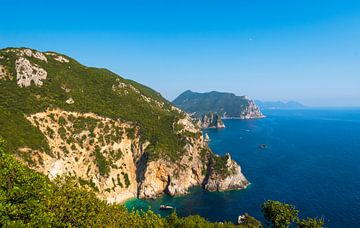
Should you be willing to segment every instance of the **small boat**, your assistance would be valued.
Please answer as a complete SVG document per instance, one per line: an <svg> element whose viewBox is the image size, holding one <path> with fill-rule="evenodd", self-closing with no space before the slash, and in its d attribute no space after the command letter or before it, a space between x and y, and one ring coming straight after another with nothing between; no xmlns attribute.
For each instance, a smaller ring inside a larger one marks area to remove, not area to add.
<svg viewBox="0 0 360 228"><path fill-rule="evenodd" d="M259 147L261 149L266 149L267 147L267 145L265 144L260 144Z"/></svg>
<svg viewBox="0 0 360 228"><path fill-rule="evenodd" d="M174 208L172 206L166 205L160 205L160 210L171 210Z"/></svg>

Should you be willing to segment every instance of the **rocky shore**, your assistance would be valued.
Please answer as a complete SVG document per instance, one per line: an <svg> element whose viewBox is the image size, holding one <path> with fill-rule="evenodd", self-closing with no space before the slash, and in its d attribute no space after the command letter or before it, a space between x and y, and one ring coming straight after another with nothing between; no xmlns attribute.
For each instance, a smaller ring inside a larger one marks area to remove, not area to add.
<svg viewBox="0 0 360 228"><path fill-rule="evenodd" d="M198 118L194 117L195 121L199 127L203 129L213 128L222 129L220 128L225 128L225 124L223 122L221 118L218 114L214 113L207 113L209 114L205 114Z"/></svg>

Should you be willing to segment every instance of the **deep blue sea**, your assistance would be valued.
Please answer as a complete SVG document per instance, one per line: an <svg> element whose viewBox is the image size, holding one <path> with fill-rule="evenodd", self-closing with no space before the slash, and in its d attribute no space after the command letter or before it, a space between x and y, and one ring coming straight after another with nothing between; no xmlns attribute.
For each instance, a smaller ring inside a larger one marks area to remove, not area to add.
<svg viewBox="0 0 360 228"><path fill-rule="evenodd" d="M155 211L164 215L169 212L158 212L159 204L166 204L175 206L179 216L198 214L212 221L236 221L237 216L246 212L263 222L260 206L267 199L277 200L295 205L301 212L300 217L324 217L327 227L360 227L360 109L305 109L303 110L272 110L264 112L267 118L254 120L225 120L226 129L217 130L206 130L211 139L210 146L216 153L221 154L229 152L234 160L240 164L245 175L251 183L248 189L236 191L209 193L198 187L192 189L189 195L174 198L167 196L154 200L132 200L127 203L127 208L146 209L150 206ZM266 149L259 149L259 143L269 145Z"/></svg>

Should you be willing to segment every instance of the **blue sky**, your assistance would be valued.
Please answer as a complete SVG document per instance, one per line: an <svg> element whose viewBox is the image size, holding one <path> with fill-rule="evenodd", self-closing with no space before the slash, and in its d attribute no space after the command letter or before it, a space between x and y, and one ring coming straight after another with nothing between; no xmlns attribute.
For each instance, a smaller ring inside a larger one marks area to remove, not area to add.
<svg viewBox="0 0 360 228"><path fill-rule="evenodd" d="M66 54L86 65L107 68L126 78L132 79L149 86L161 92L170 101L183 91L189 89L200 92L214 90L234 92L239 95L247 95L254 99L269 100L296 100L312 106L360 106L360 1L333 0L271 1L267 0L207 1L133 1L26 1L0 0L0 47L18 46L26 46L44 51L51 50Z"/></svg>

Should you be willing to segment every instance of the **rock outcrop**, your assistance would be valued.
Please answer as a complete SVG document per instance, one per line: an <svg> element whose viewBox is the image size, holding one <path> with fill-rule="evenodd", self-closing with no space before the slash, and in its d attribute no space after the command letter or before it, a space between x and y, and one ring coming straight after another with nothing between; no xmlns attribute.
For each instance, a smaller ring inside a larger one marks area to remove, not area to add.
<svg viewBox="0 0 360 228"><path fill-rule="evenodd" d="M24 49L7 49L6 52L11 52L17 54L19 56L24 57L28 57L37 59L42 61L47 62L47 59L45 55L41 52L36 51L26 48Z"/></svg>
<svg viewBox="0 0 360 228"><path fill-rule="evenodd" d="M205 139L203 139L207 142L211 141L211 140L208 134L206 132L205 134Z"/></svg>
<svg viewBox="0 0 360 228"><path fill-rule="evenodd" d="M241 172L241 168L236 162L232 160L228 154L224 157L220 157L211 153L207 145L206 141L203 137L200 130L193 123L188 115L183 119L179 120L178 123L186 124L181 131L193 130L191 133L200 135L197 139L188 137L188 142L185 146L185 151L178 165L171 162L161 159L149 162L143 171L138 193L139 198L154 198L164 193L164 192L172 196L186 194L191 186L199 185L210 191L221 191L246 188L249 183ZM226 164L220 161L226 159Z"/></svg>
<svg viewBox="0 0 360 228"><path fill-rule="evenodd" d="M265 117L261 112L259 108L255 103L253 100L247 99L247 104L243 105L241 114L240 114L239 118L242 119L250 119L263 118ZM225 119L227 117L226 112L224 115Z"/></svg>
<svg viewBox="0 0 360 228"><path fill-rule="evenodd" d="M215 128L219 129L221 128L225 128L225 125L222 120L220 116L215 113L209 113L203 115L199 118L196 118L195 116L195 122L196 120L198 126L203 129L211 128Z"/></svg>
<svg viewBox="0 0 360 228"><path fill-rule="evenodd" d="M234 189L241 189L245 188L250 184L243 174L242 174L240 166L236 162L231 159L230 154L226 154L224 157L220 158L221 157L216 157L214 163L210 166L209 175L204 186L206 190L213 191L222 191ZM220 162L222 164L216 164Z"/></svg>
<svg viewBox="0 0 360 228"><path fill-rule="evenodd" d="M66 58L61 55L51 52L46 52L45 55L52 56L54 59L55 60L62 63L69 63L69 59Z"/></svg>
<svg viewBox="0 0 360 228"><path fill-rule="evenodd" d="M42 86L43 84L43 79L44 81L47 77L47 72L43 69L35 64L33 64L27 59L23 57L20 57L20 58L16 60L15 65L17 81L17 84L21 87L26 87L30 86L32 81L36 86Z"/></svg>
<svg viewBox="0 0 360 228"><path fill-rule="evenodd" d="M100 198L106 199L110 203L117 202L121 202L126 199L137 196L136 166L135 162L137 157L139 157L148 144L147 142L141 144L137 128L134 124L102 117L92 113L84 113L70 112L58 109L53 109L45 112L33 114L26 118L46 136L51 150L50 154L32 151L28 148L20 148L21 153L32 154L32 161L27 165L47 175L52 179L57 176L66 175L76 176L79 180L80 184L85 185L95 190ZM127 133L127 129L135 129L133 139Z"/></svg>
<svg viewBox="0 0 360 228"><path fill-rule="evenodd" d="M5 66L0 65L0 80L5 80L9 79L12 80L12 78L11 74L10 74Z"/></svg>

